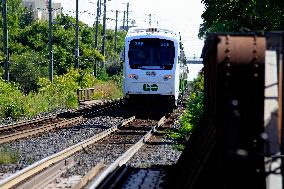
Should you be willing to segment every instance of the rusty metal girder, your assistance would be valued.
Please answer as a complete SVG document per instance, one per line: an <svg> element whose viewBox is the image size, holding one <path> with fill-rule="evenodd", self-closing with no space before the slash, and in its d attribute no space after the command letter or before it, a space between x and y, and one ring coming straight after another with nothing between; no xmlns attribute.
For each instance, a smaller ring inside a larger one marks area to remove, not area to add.
<svg viewBox="0 0 284 189"><path fill-rule="evenodd" d="M193 132L184 151L181 156L177 165L177 169L173 176L172 183L173 187L194 189L205 188L234 189L245 188L252 188L265 189L264 157L263 156L263 142L261 138L263 131L264 93L264 70L266 42L264 35L254 33L252 34L215 33L208 35L204 46L202 55L204 64L204 84L205 112L198 125Z"/></svg>
<svg viewBox="0 0 284 189"><path fill-rule="evenodd" d="M216 88L217 92L216 97L216 117L217 145L218 161L228 188L232 189L239 188L265 188L264 158L263 155L264 142L260 136L264 131L263 121L264 111L264 74L265 52L265 37L253 35L239 36L222 35L217 37L220 41L217 45L217 79Z"/></svg>
<svg viewBox="0 0 284 189"><path fill-rule="evenodd" d="M255 65L260 64L264 64L265 58L265 53L264 55L265 47L265 38L263 35L262 37L256 36L234 36L226 35L224 36L218 36L218 37L220 41L217 48L218 54L217 61L219 64L224 62L234 64L251 64ZM229 64L226 66L230 66Z"/></svg>

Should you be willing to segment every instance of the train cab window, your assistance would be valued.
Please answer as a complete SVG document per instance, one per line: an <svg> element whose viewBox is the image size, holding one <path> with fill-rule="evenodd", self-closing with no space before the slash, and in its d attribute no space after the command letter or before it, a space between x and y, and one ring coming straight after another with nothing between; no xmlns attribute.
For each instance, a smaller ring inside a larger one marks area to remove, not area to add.
<svg viewBox="0 0 284 189"><path fill-rule="evenodd" d="M142 68L151 66L160 67L160 69L171 69L174 63L175 53L175 51L174 42L169 40L154 38L144 38L140 39L136 39L131 41L130 43L128 55L129 59L129 63L131 68L134 69Z"/></svg>

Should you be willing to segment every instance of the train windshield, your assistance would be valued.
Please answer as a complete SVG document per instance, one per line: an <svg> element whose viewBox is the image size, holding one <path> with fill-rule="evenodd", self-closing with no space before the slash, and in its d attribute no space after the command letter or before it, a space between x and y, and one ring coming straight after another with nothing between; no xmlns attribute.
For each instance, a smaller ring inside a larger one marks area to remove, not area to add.
<svg viewBox="0 0 284 189"><path fill-rule="evenodd" d="M156 66L154 67L159 67L159 69L172 69L173 63L174 65L175 51L174 42L169 40L154 38L143 38L141 39L135 39L130 42L129 50L128 54L130 67L133 69L136 69L146 67L151 67Z"/></svg>

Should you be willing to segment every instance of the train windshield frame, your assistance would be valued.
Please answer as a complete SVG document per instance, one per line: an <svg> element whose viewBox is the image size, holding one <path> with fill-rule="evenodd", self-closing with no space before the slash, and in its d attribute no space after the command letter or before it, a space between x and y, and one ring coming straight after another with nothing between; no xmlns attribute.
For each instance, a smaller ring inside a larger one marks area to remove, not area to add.
<svg viewBox="0 0 284 189"><path fill-rule="evenodd" d="M153 38L141 38L139 39L134 39L130 41L129 50L128 52L129 64L132 69L144 69L147 67L157 67L160 69L172 69L174 63L175 55L175 49L174 42L170 40L165 39Z"/></svg>

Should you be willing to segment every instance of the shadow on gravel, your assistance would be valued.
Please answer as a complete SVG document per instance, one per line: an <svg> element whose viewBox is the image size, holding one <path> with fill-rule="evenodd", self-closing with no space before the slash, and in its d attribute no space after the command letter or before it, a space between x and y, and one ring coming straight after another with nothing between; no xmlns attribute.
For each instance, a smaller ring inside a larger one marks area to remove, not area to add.
<svg viewBox="0 0 284 189"><path fill-rule="evenodd" d="M171 145L176 143L172 142L166 141L168 142L146 142L147 145Z"/></svg>
<svg viewBox="0 0 284 189"><path fill-rule="evenodd" d="M172 166L166 165L155 165L150 167L144 168L140 168L127 166L124 164L113 172L98 188L101 189L114 189L137 188L158 189L156 188L163 189L170 188L168 182L170 173L172 172Z"/></svg>

